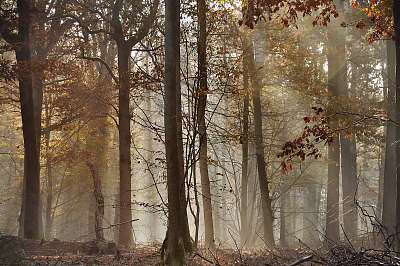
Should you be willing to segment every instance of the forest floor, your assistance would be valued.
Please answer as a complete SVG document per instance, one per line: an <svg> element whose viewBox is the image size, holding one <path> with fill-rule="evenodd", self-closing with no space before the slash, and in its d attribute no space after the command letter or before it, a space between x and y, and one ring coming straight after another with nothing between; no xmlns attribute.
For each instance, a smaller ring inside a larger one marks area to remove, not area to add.
<svg viewBox="0 0 400 266"><path fill-rule="evenodd" d="M31 256L23 258L23 265L57 265L61 266L68 265L107 265L111 266L124 265L136 265L140 266L151 265L162 265L161 260L159 247L149 246L136 248L129 252L125 252L117 255L106 255L102 254L90 255L71 255L49 256ZM208 251L200 250L190 255L186 259L188 265L198 266L207 265L229 266L227 265L244 266L267 265L296 265L304 258L307 262L311 255L300 254L302 253L295 250L291 250L256 253L242 253L232 250L217 250L212 252ZM300 265L312 265L304 263Z"/></svg>
<svg viewBox="0 0 400 266"><path fill-rule="evenodd" d="M0 265L43 266L47 265L62 266L105 265L109 266L126 265L150 266L155 265L162 265L160 253L160 245L144 246L139 246L129 250L121 251L116 249L115 244L103 242L65 242L57 240L49 241L22 240L15 237L0 234ZM319 251L296 249L282 249L266 250L255 252L246 252L239 250L218 249L213 251L201 249L186 257L187 265L198 266L202 265L233 266L247 266L270 265L277 266L316 265L343 266L370 265L400 265L400 259L396 253L392 251L361 248L355 248L350 245L338 245L325 252Z"/></svg>
<svg viewBox="0 0 400 266"><path fill-rule="evenodd" d="M115 244L111 243L99 243L94 241L88 242L66 242L55 239L51 241L24 240L14 237L0 234L0 265L24 265L28 266L45 265L63 266L70 265L76 266L85 265L105 265L109 266L124 265L136 265L140 266L153 265L162 265L160 253L160 245L143 246L139 246L129 250L120 251L116 249ZM299 250L278 250L248 253L237 250L219 249L211 251L203 249L200 249L186 257L187 265L218 265L222 266L229 265L247 266L260 265L290 265L302 258L307 257L309 255Z"/></svg>

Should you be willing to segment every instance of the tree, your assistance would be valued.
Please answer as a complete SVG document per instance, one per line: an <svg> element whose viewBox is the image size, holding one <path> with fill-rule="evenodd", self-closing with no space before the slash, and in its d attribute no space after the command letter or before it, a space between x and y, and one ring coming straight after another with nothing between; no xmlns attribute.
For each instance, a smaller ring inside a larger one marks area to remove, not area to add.
<svg viewBox="0 0 400 266"><path fill-rule="evenodd" d="M54 48L61 37L72 25L72 20L62 20L61 18L66 8L66 1L57 1L52 5L47 5L47 1L42 0L40 1L26 1L30 6L29 10L22 11L30 16L29 21L30 34L29 38L30 52L30 60L41 67L34 67L27 71L32 71L32 100L34 115L35 135L31 135L27 138L36 137L36 156L40 157L41 135L41 120L43 93L45 78L45 70L47 66L47 61L49 54ZM8 17L10 11L5 8L1 16L0 21L2 25L0 32L4 39L15 48L17 40L12 36L14 26L12 16ZM21 207L20 225L25 228L25 216L24 212L26 209L24 200ZM26 198L25 191L26 191L25 185L32 184L24 182L23 197ZM39 232L41 227L41 217L39 214ZM47 16L49 12L54 12L54 17ZM23 164L31 165L33 163L27 161ZM33 172L27 175L33 176L37 175ZM16 12L20 17L20 8ZM40 177L40 166L38 176ZM32 166L25 166L30 169ZM32 189L28 188L29 192Z"/></svg>
<svg viewBox="0 0 400 266"><path fill-rule="evenodd" d="M346 234L350 238L355 238L357 235L358 219L358 215L356 201L357 200L356 195L358 185L357 168L357 159L356 138L354 134L346 134L346 132L340 132L340 150L342 181L342 188L343 218L343 228ZM341 68L340 76L341 82L339 85L339 94L342 99L348 99L352 96L351 91L352 93L355 84L351 84L352 87L349 90L347 83L348 78L347 71L348 68L346 62ZM340 32L336 33L336 40L340 46L339 53L335 56L340 56L340 59L345 61L346 55L346 31L339 29ZM342 2L337 4L338 11L344 14L345 10ZM356 71L353 71L351 80L355 80Z"/></svg>
<svg viewBox="0 0 400 266"><path fill-rule="evenodd" d="M181 123L177 120L181 118L180 99L180 61L180 9L181 5L179 0L165 0L165 7L165 85L164 108L165 143L167 167L168 210L168 224L166 242L166 261L168 265L177 266L184 264L185 244L185 224L188 222L182 219L182 213L186 211L185 190L185 186L183 168L183 160L179 158L182 151L182 137L178 134L182 134Z"/></svg>
<svg viewBox="0 0 400 266"><path fill-rule="evenodd" d="M113 6L111 23L112 27L112 37L115 41L117 45L118 67L118 118L119 122L118 126L119 136L120 178L119 191L120 195L119 208L120 222L119 231L119 244L123 246L130 246L132 243L132 237L131 182L131 128L130 91L130 78L129 72L130 68L129 64L132 47L142 40L148 34L157 15L159 0L155 0L151 7L150 14L143 21L135 34L126 38L121 21L121 12L124 4L124 0L116 0Z"/></svg>
<svg viewBox="0 0 400 266"><path fill-rule="evenodd" d="M269 184L266 169L264 150L264 148L262 118L261 97L261 91L263 87L261 71L263 64L259 62L264 59L262 57L256 64L254 52L254 48L250 40L246 39L245 42L245 47L244 51L248 51L250 52L244 55L249 71L252 88L252 96L254 120L255 140L256 154L259 183L261 195L261 203L263 222L263 235L265 244L269 246L274 246L273 230L272 226L273 222L271 200L269 193ZM258 42L263 40L257 39ZM262 30L261 26L258 30Z"/></svg>
<svg viewBox="0 0 400 266"><path fill-rule="evenodd" d="M207 129L205 115L207 104L208 85L207 84L207 31L206 27L207 23L206 15L207 7L205 0L197 0L197 9L199 29L198 46L198 76L199 80L197 93L198 99L198 120L199 142L200 149L199 153L200 167L201 181L203 205L203 209L205 229L205 244L206 248L214 248L214 235L213 220L211 200L210 182L208 170Z"/></svg>
<svg viewBox="0 0 400 266"><path fill-rule="evenodd" d="M248 185L249 173L248 169L249 161L249 92L248 94L249 86L249 79L247 67L245 65L245 61L243 58L243 89L244 93L243 102L242 127L241 137L242 147L242 169L241 176L240 213L240 221L241 227L240 236L241 246L244 247L248 239L249 228L248 205ZM249 53L249 51L244 51L245 54Z"/></svg>
<svg viewBox="0 0 400 266"><path fill-rule="evenodd" d="M387 75L387 98L386 109L390 120L387 124L385 138L386 142L385 149L384 174L382 202L382 222L389 231L393 233L396 225L396 219L392 213L395 208L395 203L392 198L396 193L396 148L395 139L396 125L391 121L396 121L395 112L396 95L395 76L395 65L396 55L394 41L388 39L386 51L387 50L386 71L385 75Z"/></svg>
<svg viewBox="0 0 400 266"><path fill-rule="evenodd" d="M10 21L5 20L1 17L0 35L11 45L12 45L16 55L18 70L18 75L20 98L22 120L24 141L24 166L23 207L21 220L26 221L30 223L23 222L23 235L25 238L40 239L40 211L39 207L40 195L40 156L38 148L39 133L37 130L38 119L35 115L35 107L32 58L32 31L33 23L32 19L33 5L32 1L28 0L17 0L18 26L18 33L15 35Z"/></svg>
<svg viewBox="0 0 400 266"><path fill-rule="evenodd" d="M334 135L331 143L328 148L328 170L326 216L326 236L328 241L339 242L339 183L340 161L340 142L338 135ZM345 48L344 36L343 33L338 31L339 23L337 19L328 26L328 38L327 42L328 58L328 92L332 96L336 98L340 95L340 92L346 85ZM336 1L335 4L339 10L343 10L343 1ZM330 120L330 128L337 128L338 124L337 121Z"/></svg>
<svg viewBox="0 0 400 266"><path fill-rule="evenodd" d="M400 114L400 1L393 1L393 8L394 28L395 50L396 65L395 80L396 103L395 108L396 122L400 121L399 120ZM396 229L398 230L400 223L400 192L399 194L400 188L400 171L397 171L397 178L396 209ZM400 149L398 146L396 149L396 165L398 165L400 161ZM397 234L396 249L400 251L400 238ZM396 139L400 139L400 128L398 125L396 128Z"/></svg>

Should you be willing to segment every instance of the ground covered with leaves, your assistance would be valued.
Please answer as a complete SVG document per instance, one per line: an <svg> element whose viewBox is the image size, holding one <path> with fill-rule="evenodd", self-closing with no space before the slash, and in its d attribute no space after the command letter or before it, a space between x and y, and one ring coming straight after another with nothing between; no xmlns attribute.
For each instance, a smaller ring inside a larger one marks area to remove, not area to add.
<svg viewBox="0 0 400 266"><path fill-rule="evenodd" d="M0 265L44 265L56 265L60 266L69 265L79 266L84 265L106 265L110 266L117 265L162 265L160 254L160 246L158 245L136 247L130 250L118 250L114 243L93 241L89 242L65 242L57 240L49 241L22 240L16 237L4 235L0 235ZM354 266L363 265L400 265L400 256L391 250L356 248L350 245L336 245L326 251L305 249L279 249L254 252L246 252L239 250L218 249L213 251L200 249L186 257L187 265L216 265L220 266L231 265L235 266L282 265L293 266L302 265Z"/></svg>

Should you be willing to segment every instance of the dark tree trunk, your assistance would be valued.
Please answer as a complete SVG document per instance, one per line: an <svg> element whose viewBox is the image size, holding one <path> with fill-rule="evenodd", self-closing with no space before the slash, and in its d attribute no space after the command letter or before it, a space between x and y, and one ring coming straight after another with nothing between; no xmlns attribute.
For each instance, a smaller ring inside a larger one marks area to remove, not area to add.
<svg viewBox="0 0 400 266"><path fill-rule="evenodd" d="M380 150L380 154L378 163L379 167L379 179L378 188L377 209L377 214L379 221L382 221L383 203L384 180L385 170L386 152L386 148L387 144L385 139L385 141L381 143ZM389 90L388 65L387 61L388 49L388 45L389 45L387 41L382 41L383 45L381 54L382 66L382 71L381 71L383 83L383 100L385 104L385 108L389 118L389 101L393 100L388 98ZM384 127L383 137L386 138L387 134L388 127L387 123Z"/></svg>
<svg viewBox="0 0 400 266"><path fill-rule="evenodd" d="M248 183L248 176L249 146L248 134L249 132L249 98L248 91L249 87L248 85L249 79L248 74L247 67L243 61L243 71L244 91L245 95L243 101L243 107L242 130L241 142L242 146L242 170L241 177L240 206L240 210L241 228L240 235L241 247L245 246L248 239L249 228L248 221Z"/></svg>
<svg viewBox="0 0 400 266"><path fill-rule="evenodd" d="M48 129L44 135L45 153L46 167L45 165L46 171L46 178L47 190L46 197L45 220L45 226L44 235L46 239L51 239L52 235L53 215L52 216L53 196L53 176L51 156L50 145L51 131ZM45 128L49 128L51 123L51 119L52 111L51 113L50 98L45 105Z"/></svg>
<svg viewBox="0 0 400 266"><path fill-rule="evenodd" d="M124 44L118 43L118 72L119 76L118 93L118 102L119 110L118 114L119 122L118 126L119 136L119 156L120 182L119 186L120 198L119 206L120 210L119 229L119 245L127 247L131 246L133 243L132 226L132 210L131 208L132 204L131 193L131 147L130 108L129 104L130 100L129 97L130 93L129 70L130 48L125 46Z"/></svg>
<svg viewBox="0 0 400 266"><path fill-rule="evenodd" d="M326 245L331 241L336 242L340 240L339 231L339 184L340 162L340 144L339 136L334 136L332 143L328 146L328 170L327 199L326 222ZM346 81L345 50L345 41L342 29L339 29L339 19L335 19L328 27L328 39L327 43L328 49L328 91L335 100L344 90L347 85ZM343 11L343 1L335 1L336 6L340 13ZM330 121L330 127L335 129L338 125L336 121ZM330 112L334 112L331 109Z"/></svg>
<svg viewBox="0 0 400 266"><path fill-rule="evenodd" d="M24 142L24 182L22 212L23 235L25 238L36 239L40 239L40 218L39 220L40 212L39 206L40 196L40 161L38 149L38 133L36 129L37 123L35 119L34 88L32 70L32 57L31 36L32 18L33 7L31 1L27 0L17 0L17 6L19 18L18 35L20 43L16 46L16 56L18 67L18 77L20 93L21 112Z"/></svg>
<svg viewBox="0 0 400 266"><path fill-rule="evenodd" d="M187 174L185 166L184 156L182 122L182 103L181 96L180 77L179 79L178 88L176 97L177 101L176 104L176 108L177 132L178 132L177 136L178 154L178 158L180 173L180 188L181 192L179 196L181 200L180 217L180 221L183 223L181 228L183 236L184 244L185 251L190 252L192 251L192 239L190 233L187 212L187 206L188 202L186 193L185 189L185 185ZM176 63L180 66L180 60Z"/></svg>
<svg viewBox="0 0 400 266"><path fill-rule="evenodd" d="M256 63L254 58L253 45L249 42L247 42L246 47L250 53L249 55L245 55L249 66L249 69L252 82L252 87L253 91L252 95L254 118L255 139L256 153L257 166L261 196L261 202L263 221L263 235L265 244L269 246L274 246L273 229L272 227L273 223L271 201L269 193L269 186L267 176L264 149L262 121L261 95L262 83L259 72L258 74Z"/></svg>
<svg viewBox="0 0 400 266"><path fill-rule="evenodd" d="M180 0L165 0L165 96L164 111L165 141L167 168L168 209L168 224L166 244L166 261L168 265L175 266L184 265L185 243L185 227L185 221L182 220L183 212L186 212L186 202L184 190L183 161L179 154L182 150L180 143L183 139L177 135L181 133L180 124L177 119L181 117L180 110L178 110L180 94Z"/></svg>
<svg viewBox="0 0 400 266"><path fill-rule="evenodd" d="M205 114L207 103L207 95L208 91L207 78L207 57L206 52L207 48L206 25L206 14L207 8L205 0L197 0L198 22L198 29L199 33L198 44L198 73L199 85L197 93L198 99L198 118L199 144L199 157L201 180L202 194L203 210L205 230L205 248L214 248L214 233L212 211L211 196L208 166L207 133Z"/></svg>
<svg viewBox="0 0 400 266"><path fill-rule="evenodd" d="M192 239L190 235L189 225L188 221L187 212L187 206L188 202L187 197L185 190L185 185L187 174L185 166L184 153L183 141L182 120L182 102L181 95L180 78L180 74L177 82L178 86L176 92L176 115L177 133L178 157L178 163L180 171L180 196L181 207L179 212L180 218L182 225L181 229L184 243L184 247L186 252L191 252L193 247L192 246ZM180 70L180 52L177 59L178 75Z"/></svg>
<svg viewBox="0 0 400 266"><path fill-rule="evenodd" d="M396 49L394 41L388 40L387 43L387 62L388 96L387 107L388 117L390 120L387 125L385 140L386 144L385 149L384 176L382 202L383 200L382 213L382 222L389 232L394 234L396 226L396 218L393 211L396 209L396 203L393 199L397 194L396 183L397 161L396 148L397 146L395 137L397 128L393 121L398 121L395 114L396 96L396 84L395 80L396 76Z"/></svg>
<svg viewBox="0 0 400 266"><path fill-rule="evenodd" d="M397 124L400 120L400 59L400 1L393 1L394 30L395 42L396 64L395 62L396 68L395 76L396 92L396 114L395 112ZM396 228L398 233L400 226L400 193L398 193L400 190L400 171L397 171L397 182L396 205ZM400 159L400 148L397 143L396 152L396 166L398 167ZM398 125L396 128L396 138L397 142L400 138L400 128ZM400 249L400 238L398 234L397 235L396 248L398 252Z"/></svg>

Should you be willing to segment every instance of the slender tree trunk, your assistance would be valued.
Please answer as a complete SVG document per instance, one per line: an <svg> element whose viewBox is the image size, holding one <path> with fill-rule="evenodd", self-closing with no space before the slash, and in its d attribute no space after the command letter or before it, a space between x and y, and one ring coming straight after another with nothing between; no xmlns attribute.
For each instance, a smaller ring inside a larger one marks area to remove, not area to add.
<svg viewBox="0 0 400 266"><path fill-rule="evenodd" d="M379 221L382 221L383 203L384 179L385 172L386 150L387 144L385 140L381 145L379 160L379 180L378 189L377 210L377 214ZM387 52L388 44L386 40L381 42L383 46L382 49L382 71L381 71L383 83L383 99L385 104L386 112L388 113L389 100L393 100L388 98L389 88L388 70L387 57ZM386 138L387 134L388 127L387 123L384 127L383 137Z"/></svg>
<svg viewBox="0 0 400 266"><path fill-rule="evenodd" d="M246 61L248 62L252 83L252 87L253 91L252 96L254 117L255 135L256 156L260 190L261 194L261 203L263 219L263 235L265 244L269 246L274 246L273 229L273 223L271 201L269 193L269 187L266 169L264 150L263 132L262 123L261 93L262 86L262 82L260 77L260 73L258 73L253 51L254 49L252 44L249 42L246 44L248 51L251 51L249 55L246 55Z"/></svg>
<svg viewBox="0 0 400 266"><path fill-rule="evenodd" d="M180 77L177 82L178 86L176 92L176 113L177 133L178 157L178 162L180 173L180 195L179 193L181 205L179 212L180 217L182 234L183 234L184 246L186 252L191 252L193 247L192 244L192 239L190 233L187 212L187 203L188 205L187 195L185 190L187 173L185 166L184 155L183 139L182 122L182 101L181 96ZM177 59L178 73L180 70L180 52Z"/></svg>
<svg viewBox="0 0 400 266"><path fill-rule="evenodd" d="M339 184L340 162L340 144L339 136L334 136L332 143L328 146L328 173L327 196L326 227L326 245L330 242L336 242L340 240L339 231ZM345 48L344 35L340 31L338 18L328 26L328 40L327 44L328 48L328 91L332 97L336 97L340 94L340 90L342 90L346 83ZM343 11L343 3L340 1L334 1L339 11ZM330 128L336 128L337 124L335 121L330 121Z"/></svg>
<svg viewBox="0 0 400 266"><path fill-rule="evenodd" d="M356 140L355 135L347 136L341 132L340 136L342 181L343 224L343 228L347 236L351 239L357 238L358 218L357 207L356 203L357 197L356 193L358 184L357 171L357 159ZM351 89L349 91L347 79L348 81L346 58L346 44L345 31L342 29L336 29L340 32L336 34L337 50L336 58L337 56L341 62L337 85L341 96L348 98L352 96L350 92L354 91L356 79L355 71L352 71L351 80ZM343 3L340 4L340 9L344 15L345 12ZM357 67L354 64L353 67Z"/></svg>
<svg viewBox="0 0 400 266"><path fill-rule="evenodd" d="M45 220L45 239L51 239L53 221L52 216L53 194L53 176L50 146L51 131L48 129L44 135L45 148L46 156L46 174L47 192L46 197ZM46 128L50 129L51 119L51 113L50 109L51 107L49 102L47 102L45 108L46 117L45 118L45 124Z"/></svg>
<svg viewBox="0 0 400 266"><path fill-rule="evenodd" d="M396 65L395 79L396 89L396 114L395 112L397 124L400 120L400 113L400 1L393 1L394 30L395 41ZM396 228L398 233L400 226L400 193L396 193ZM400 148L398 145L396 148L396 166L398 167L400 160ZM397 171L397 192L400 192L400 171ZM400 140L400 128L398 125L396 128L396 140ZM398 234L397 235L396 248L398 252L400 249L400 238Z"/></svg>
<svg viewBox="0 0 400 266"><path fill-rule="evenodd" d="M40 196L40 163L38 148L38 140L36 128L34 99L32 69L32 65L31 31L32 23L31 19L33 10L32 2L28 0L18 0L17 3L18 15L19 13L18 33L20 41L16 50L16 56L18 68L18 77L20 93L20 97L22 120L24 143L24 182L22 211L23 237L37 240L40 236L40 218L39 220L40 212L39 206Z"/></svg>
<svg viewBox="0 0 400 266"><path fill-rule="evenodd" d="M385 156L384 169L383 197L382 216L382 222L389 232L394 234L396 226L396 218L393 211L396 210L396 203L393 199L397 193L396 183L397 161L396 148L397 146L395 137L397 128L393 121L397 121L395 113L396 89L396 84L395 80L396 76L396 50L394 41L388 40L387 43L387 64L388 86L388 99L387 104L388 118L391 120L387 123L386 136Z"/></svg>
<svg viewBox="0 0 400 266"><path fill-rule="evenodd" d="M179 126L178 117L181 118L180 111L176 108L179 106L180 90L180 53L179 49L180 39L180 0L166 0L165 3L165 95L164 111L165 141L167 168L168 209L168 220L166 256L166 261L169 266L179 266L184 264L185 245L184 232L185 221L182 220L182 209L186 206L184 198L184 178L182 168L183 161L178 153L182 151L179 142L183 139L177 135L182 132Z"/></svg>
<svg viewBox="0 0 400 266"><path fill-rule="evenodd" d="M184 247L186 252L191 252L193 248L192 243L192 239L190 233L187 212L187 206L188 202L187 195L185 190L187 173L185 166L184 155L183 141L182 120L182 110L181 93L180 80L179 78L178 88L176 98L177 99L176 106L177 133L178 151L178 158L180 174L180 195L179 193L181 205L179 213L181 222L182 222L181 228L183 236L184 243ZM180 58L177 65L180 66Z"/></svg>
<svg viewBox="0 0 400 266"><path fill-rule="evenodd" d="M205 248L214 248L214 233L212 211L211 196L208 166L207 133L205 114L207 103L207 95L208 91L207 78L207 57L206 52L207 48L206 29L206 16L207 6L205 0L197 0L198 22L199 26L198 51L198 71L199 85L197 93L198 99L198 117L199 143L199 157L201 181L202 193L203 211L205 230Z"/></svg>
<svg viewBox="0 0 400 266"><path fill-rule="evenodd" d="M129 74L129 67L130 49L122 44L118 44L118 66L119 82L118 87L119 95L118 99L119 103L119 111L118 115L119 119L119 123L118 127L119 133L119 154L120 160L119 164L120 172L120 182L119 186L120 198L119 206L120 210L119 229L119 245L127 247L131 246L133 243L132 226L132 211L131 207L132 203L131 194L131 139L130 116L129 97L130 93Z"/></svg>
<svg viewBox="0 0 400 266"><path fill-rule="evenodd" d="M249 174L248 176L249 146L248 134L249 132L249 101L248 88L249 90L248 81L249 79L247 70L244 62L243 67L244 75L243 73L244 85L244 91L245 95L243 101L243 107L242 130L242 134L241 139L242 143L242 171L241 178L242 176L241 184L240 209L241 229L240 233L241 247L245 247L248 237L249 230L248 219L248 182Z"/></svg>

